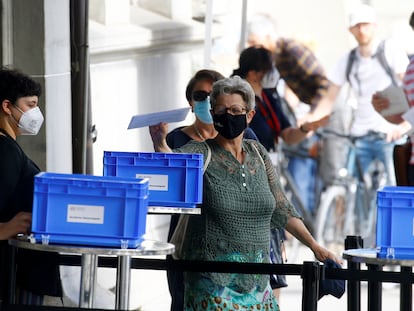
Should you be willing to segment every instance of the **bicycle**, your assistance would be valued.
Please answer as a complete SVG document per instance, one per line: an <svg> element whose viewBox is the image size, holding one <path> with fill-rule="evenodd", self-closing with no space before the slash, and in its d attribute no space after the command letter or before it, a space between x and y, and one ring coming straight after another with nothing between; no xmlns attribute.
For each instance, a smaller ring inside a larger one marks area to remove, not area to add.
<svg viewBox="0 0 414 311"><path fill-rule="evenodd" d="M276 153L273 153L274 157L278 157L272 159L275 168L279 168L282 185L288 198L295 206L300 215L301 215L308 230L312 233L314 232L314 222L315 218L312 212L308 209L303 201L295 181L288 167L289 165L289 159L293 157L297 157L305 159L311 159L318 164L318 160L310 154L310 151L308 145L305 146L300 143L297 145L287 145L281 138L276 147ZM286 100L281 97L281 109L285 115L289 120L291 124L297 124L297 117L293 107L290 106ZM319 203L319 196L321 187L319 185L320 176L318 174L315 178L315 198L313 202L316 209Z"/></svg>
<svg viewBox="0 0 414 311"><path fill-rule="evenodd" d="M274 167L278 170L282 186L289 201L293 203L297 211L303 218L304 223L308 230L312 233L315 231L315 215L310 210L306 208L294 179L288 168L289 161L289 157L294 156L305 158L310 158L315 161L318 161L310 155L309 150L305 149L293 148L287 145L281 141L277 146L277 153L270 153ZM286 245L288 249L287 256L289 262L295 262L298 256L300 243L297 239L293 238L288 240L288 245ZM318 183L315 186L315 207L319 206L319 192L320 194Z"/></svg>
<svg viewBox="0 0 414 311"><path fill-rule="evenodd" d="M370 165L365 174L357 154L355 144L359 137L339 133L333 130L324 129L321 136L332 135L338 138L342 138L348 147L348 151L345 166L339 170L337 178L322 192L316 218L315 235L316 240L322 245L334 251L338 247L342 248L346 235L360 235L368 241L374 238L375 234L376 212L376 193L377 189L386 184L386 174L384 165L378 160L373 161ZM383 133L371 132L368 134L375 138L383 139Z"/></svg>
<svg viewBox="0 0 414 311"><path fill-rule="evenodd" d="M296 149L290 148L282 142L278 145L277 159L275 167L279 169L281 181L283 187L286 195L289 200L294 204L298 212L303 218L305 225L310 232L313 233L315 229L314 226L314 217L312 213L306 208L296 184L296 183L291 173L288 168L289 158L291 156L296 156L304 158L312 158L307 150L303 149ZM316 207L318 204L318 200L316 200L315 205Z"/></svg>

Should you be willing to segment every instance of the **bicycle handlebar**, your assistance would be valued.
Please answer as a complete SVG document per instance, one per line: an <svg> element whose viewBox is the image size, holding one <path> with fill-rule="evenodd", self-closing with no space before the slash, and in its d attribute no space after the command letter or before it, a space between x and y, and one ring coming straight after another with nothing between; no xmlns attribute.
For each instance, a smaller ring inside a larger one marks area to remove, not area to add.
<svg viewBox="0 0 414 311"><path fill-rule="evenodd" d="M327 128L321 128L316 131L316 135L317 135L321 137L325 137L329 136L326 134L333 134L333 135L338 137L345 138L353 142L364 137L368 137L380 139L385 140L387 136L387 134L385 133L372 130L369 130L367 134L362 136L356 136L354 135L341 133L333 129Z"/></svg>

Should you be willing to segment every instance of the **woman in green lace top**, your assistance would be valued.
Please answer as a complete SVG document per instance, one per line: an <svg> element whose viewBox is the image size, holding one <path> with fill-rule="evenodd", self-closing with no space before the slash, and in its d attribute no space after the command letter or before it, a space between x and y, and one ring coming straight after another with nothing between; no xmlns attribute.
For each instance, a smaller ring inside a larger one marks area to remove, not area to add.
<svg viewBox="0 0 414 311"><path fill-rule="evenodd" d="M211 96L212 114L215 127L219 134L215 138L201 142L192 141L173 152L200 153L204 155L204 160L209 159L208 165L204 173L202 215L190 217L183 246L183 259L194 260L262 263L269 263L270 228L285 228L313 251L317 259L321 261L330 258L338 262L334 255L316 242L306 228L293 207L286 197L279 182L279 178L264 147L256 141L243 139L243 133L254 116L254 93L250 85L240 77L236 76L214 82ZM250 310L279 310L278 304L273 295L269 282L269 276L249 274L188 272L185 276L185 310L237 310L246 308ZM149 127L155 150L161 152L171 152L165 140L168 129L165 123Z"/></svg>

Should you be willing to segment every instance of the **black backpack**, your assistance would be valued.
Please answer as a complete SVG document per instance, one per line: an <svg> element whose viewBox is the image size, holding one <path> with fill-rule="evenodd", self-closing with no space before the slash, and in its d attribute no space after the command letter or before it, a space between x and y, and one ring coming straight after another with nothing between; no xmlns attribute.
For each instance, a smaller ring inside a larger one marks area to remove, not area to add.
<svg viewBox="0 0 414 311"><path fill-rule="evenodd" d="M378 58L379 61L381 65L385 71L390 77L392 80L392 84L396 86L398 85L397 79L396 79L394 71L390 66L385 56L384 49L385 45L385 41L384 40L380 42L380 43L375 54ZM346 77L349 84L350 82L350 73L353 65L356 59L356 52L357 48L355 48L350 51L348 58L346 69ZM357 76L356 78L359 84L359 82Z"/></svg>

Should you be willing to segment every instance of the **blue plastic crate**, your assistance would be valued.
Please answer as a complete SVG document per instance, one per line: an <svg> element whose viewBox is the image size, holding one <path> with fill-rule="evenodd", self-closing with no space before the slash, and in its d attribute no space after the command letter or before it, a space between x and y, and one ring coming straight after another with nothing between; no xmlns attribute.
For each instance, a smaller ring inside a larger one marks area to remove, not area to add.
<svg viewBox="0 0 414 311"><path fill-rule="evenodd" d="M129 152L118 152L104 151L103 165L104 169L103 174L107 176L149 178L149 200L148 205L152 206L181 207L191 208L202 202L203 174L203 154L169 153Z"/></svg>
<svg viewBox="0 0 414 311"><path fill-rule="evenodd" d="M376 244L378 248L378 257L383 258L414 259L414 187L392 186L387 186L377 190L377 204L378 208L377 213L376 240Z"/></svg>
<svg viewBox="0 0 414 311"><path fill-rule="evenodd" d="M145 232L148 201L148 179L140 179L108 177L76 174L60 174L43 172L36 175L34 181L34 191L32 233L36 240L40 242L44 237L51 243L102 246L129 248L136 248L142 241L142 236Z"/></svg>

